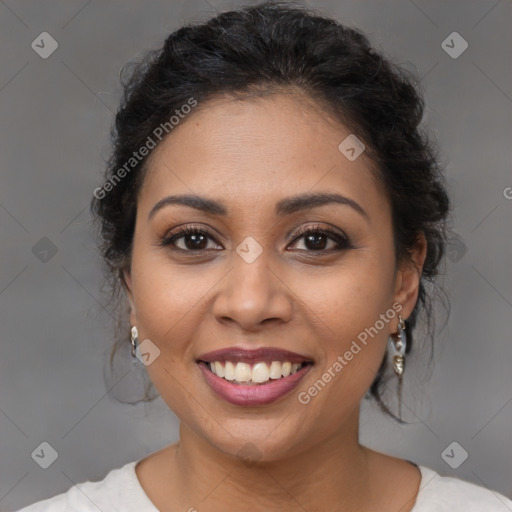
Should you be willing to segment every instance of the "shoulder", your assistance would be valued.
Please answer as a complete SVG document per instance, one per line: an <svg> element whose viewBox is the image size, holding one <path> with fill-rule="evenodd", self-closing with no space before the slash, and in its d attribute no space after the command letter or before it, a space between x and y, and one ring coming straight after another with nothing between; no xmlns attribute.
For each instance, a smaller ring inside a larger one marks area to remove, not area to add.
<svg viewBox="0 0 512 512"><path fill-rule="evenodd" d="M138 461L133 461L121 467L111 470L102 481L88 481L74 485L66 492L45 500L37 502L16 512L98 512L98 510L107 510L113 512L158 512L144 492L136 476L135 467Z"/></svg>
<svg viewBox="0 0 512 512"><path fill-rule="evenodd" d="M442 476L435 471L424 466L419 466L422 476L420 488L415 505L411 512L512 512L512 501L500 493L457 478Z"/></svg>

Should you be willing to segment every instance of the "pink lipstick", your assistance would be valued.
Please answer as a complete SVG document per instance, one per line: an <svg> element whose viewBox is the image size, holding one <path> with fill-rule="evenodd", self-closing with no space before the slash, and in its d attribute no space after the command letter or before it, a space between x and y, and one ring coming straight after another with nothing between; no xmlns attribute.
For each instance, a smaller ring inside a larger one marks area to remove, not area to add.
<svg viewBox="0 0 512 512"><path fill-rule="evenodd" d="M196 361L209 387L225 400L235 405L246 406L266 405L275 402L290 393L299 383L310 370L314 363L310 357L285 350L270 347L266 347L250 350L238 347L231 347L202 354Z"/></svg>

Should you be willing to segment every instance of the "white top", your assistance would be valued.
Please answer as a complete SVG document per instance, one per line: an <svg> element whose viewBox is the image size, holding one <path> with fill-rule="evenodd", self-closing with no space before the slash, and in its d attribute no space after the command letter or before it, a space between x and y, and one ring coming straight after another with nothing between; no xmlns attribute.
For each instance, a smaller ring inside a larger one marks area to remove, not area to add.
<svg viewBox="0 0 512 512"><path fill-rule="evenodd" d="M142 489L134 468L138 461L133 461L120 468L111 470L103 480L95 482L88 481L71 487L67 492L46 500L40 501L16 512L159 512ZM440 476L437 472L424 466L419 466L422 477L418 496L412 512L512 512L512 501L501 494L457 478Z"/></svg>

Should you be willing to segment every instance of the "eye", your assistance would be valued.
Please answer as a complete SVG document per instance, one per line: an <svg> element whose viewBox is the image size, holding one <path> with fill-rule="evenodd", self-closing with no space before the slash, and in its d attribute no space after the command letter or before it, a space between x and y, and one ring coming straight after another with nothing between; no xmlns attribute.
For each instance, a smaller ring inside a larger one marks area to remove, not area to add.
<svg viewBox="0 0 512 512"><path fill-rule="evenodd" d="M349 238L342 234L332 230L315 226L308 226L310 227L301 228L296 234L293 242L296 242L297 240L304 239L304 246L307 248L299 250L307 250L307 252L327 252L330 250L340 250L347 249L352 247ZM335 242L335 247L326 248L328 241Z"/></svg>
<svg viewBox="0 0 512 512"><path fill-rule="evenodd" d="M206 229L190 226L185 226L179 228L168 234L157 244L163 247L169 247L173 250L185 252L212 250L221 250L222 248ZM349 238L345 235L329 229L316 226L308 226L299 230L291 244L295 244L299 240L303 238L305 249L298 248L309 252L328 252L332 250L344 250L352 247ZM213 247L208 247L209 241L214 242ZM327 247L330 241L332 247Z"/></svg>
<svg viewBox="0 0 512 512"><path fill-rule="evenodd" d="M164 238L158 245L165 247L169 247L174 250L184 251L187 252L208 250L213 248L208 248L208 240L215 241L208 231L204 230L204 229L188 226L178 228L172 232L167 234ZM182 243L181 247L178 246L178 242Z"/></svg>

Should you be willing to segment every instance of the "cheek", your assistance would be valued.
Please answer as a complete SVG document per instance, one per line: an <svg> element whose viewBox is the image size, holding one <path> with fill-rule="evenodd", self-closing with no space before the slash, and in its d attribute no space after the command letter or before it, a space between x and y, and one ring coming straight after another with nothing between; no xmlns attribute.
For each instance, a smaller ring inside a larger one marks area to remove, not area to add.
<svg viewBox="0 0 512 512"><path fill-rule="evenodd" d="M199 270L193 265L180 265L172 264L165 256L164 251L152 249L142 249L134 256L132 268L132 279L136 310L136 318L143 335L153 340L167 351L176 353L185 349L184 343L189 337L191 328L197 324L197 316L203 312L203 305L208 294L218 281L218 277L207 270Z"/></svg>
<svg viewBox="0 0 512 512"><path fill-rule="evenodd" d="M356 255L354 259L328 275L311 280L304 280L301 295L306 306L305 313L314 325L314 331L321 358L318 378L328 382L325 387L330 389L324 395L320 402L331 399L337 403L355 404L372 383L379 368L386 349L388 336L393 331L392 326L398 315L392 307L393 276L391 263L391 258L380 260L370 255ZM322 383L319 383L318 388L323 390Z"/></svg>
<svg viewBox="0 0 512 512"><path fill-rule="evenodd" d="M137 326L139 331L140 340L149 339L159 348L160 354L146 369L151 380L165 402L179 417L188 418L191 404L189 400L190 392L197 398L198 394L194 389L194 385L200 377L194 363L194 340L199 338L198 330L208 317L207 298L224 274L205 267L200 271L196 265L177 265L169 262L164 251L148 248L150 242L145 242L146 247L139 241L139 250L134 251L132 267L132 283L134 294Z"/></svg>
<svg viewBox="0 0 512 512"><path fill-rule="evenodd" d="M320 320L328 337L331 341L328 346L337 348L342 348L347 341L355 338L364 329L373 325L391 306L394 280L391 262L378 258L368 254L354 254L343 263L328 273L321 274L317 272L315 276L300 278L297 282L301 300L313 314L308 314L312 319L316 317Z"/></svg>
<svg viewBox="0 0 512 512"><path fill-rule="evenodd" d="M318 366L315 377L297 391L297 398L303 409L305 429L313 416L314 422L317 426L319 437L328 436L342 424L360 404L363 397L375 379L385 353L390 325L379 318L388 311L395 312L389 307L380 307L374 296L369 301L366 293L358 297L351 294L339 302L342 307L337 314L330 312L329 328L316 329L317 342L322 348L322 360Z"/></svg>

